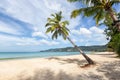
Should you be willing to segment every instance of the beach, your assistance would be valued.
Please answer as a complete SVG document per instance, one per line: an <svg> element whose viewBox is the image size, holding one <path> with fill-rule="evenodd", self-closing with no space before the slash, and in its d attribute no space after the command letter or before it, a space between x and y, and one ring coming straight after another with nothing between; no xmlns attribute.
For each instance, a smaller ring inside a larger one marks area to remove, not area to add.
<svg viewBox="0 0 120 80"><path fill-rule="evenodd" d="M111 52L100 52L98 53L92 54L88 54L89 57L94 60L96 64L94 65L89 66L85 67L83 66L88 63L86 61L82 55L78 55L62 56L58 56L46 58L38 58L20 59L4 60L0 60L0 80L120 80L120 59L115 57L117 56L115 55Z"/></svg>

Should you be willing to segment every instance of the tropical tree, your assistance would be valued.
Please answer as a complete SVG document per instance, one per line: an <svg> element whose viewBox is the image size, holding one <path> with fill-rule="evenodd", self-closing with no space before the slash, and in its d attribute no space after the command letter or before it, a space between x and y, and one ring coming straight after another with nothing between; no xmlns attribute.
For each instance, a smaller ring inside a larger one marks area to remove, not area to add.
<svg viewBox="0 0 120 80"><path fill-rule="evenodd" d="M104 22L104 24L108 27L105 29L105 33L106 35L108 40L110 40L107 45L108 46L108 50L116 52L119 57L120 57L120 34L116 28L115 26L114 28L114 25L111 19L107 18ZM118 18L120 21L120 13L118 13Z"/></svg>
<svg viewBox="0 0 120 80"><path fill-rule="evenodd" d="M104 20L106 18L110 17L113 21L115 25L115 28L116 26L118 30L120 33L120 21L118 21L118 19L114 10L112 7L115 3L116 4L120 3L120 0L68 0L66 1L73 2L81 2L85 4L86 6L86 7L74 10L73 11L71 17L74 18L78 16L78 15L83 13L83 15L88 17L93 16L93 17L96 21L96 24L99 24L99 21Z"/></svg>
<svg viewBox="0 0 120 80"><path fill-rule="evenodd" d="M69 29L65 26L70 24L69 23L68 21L62 21L63 16L62 18L62 12L58 12L60 13L51 14L52 17L50 18L48 18L46 25L47 28L46 33L47 33L51 32L52 34L52 39L55 39L53 38L57 39L59 37L57 36L62 36L64 40L68 39L77 50L84 56L88 63L89 64L94 64L94 61L91 59L79 48L78 47L68 36L69 34Z"/></svg>

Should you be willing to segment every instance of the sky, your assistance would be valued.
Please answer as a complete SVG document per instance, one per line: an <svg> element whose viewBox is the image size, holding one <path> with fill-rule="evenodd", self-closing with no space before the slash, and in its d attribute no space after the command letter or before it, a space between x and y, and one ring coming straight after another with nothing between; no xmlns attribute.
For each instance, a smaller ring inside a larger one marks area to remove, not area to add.
<svg viewBox="0 0 120 80"><path fill-rule="evenodd" d="M51 14L54 13L61 11L63 12L64 20L69 20L70 24L70 25L66 26L70 29L70 33L69 37L79 46L101 45L103 45L107 44L106 36L104 35L104 31L105 27L104 26L98 27L96 27L95 21L91 18L84 18L81 16L76 17L78 18L72 19L70 17L72 10L79 8L81 6L77 3L71 3L67 2L67 0L43 0L0 0L0 52L27 52L44 50L48 49L55 48L67 47L72 46L70 42L66 40L66 41L61 38L63 37L60 37L56 40L52 40L51 38L51 34L46 34L45 31L46 30L45 25L47 21L47 18L50 17Z"/></svg>

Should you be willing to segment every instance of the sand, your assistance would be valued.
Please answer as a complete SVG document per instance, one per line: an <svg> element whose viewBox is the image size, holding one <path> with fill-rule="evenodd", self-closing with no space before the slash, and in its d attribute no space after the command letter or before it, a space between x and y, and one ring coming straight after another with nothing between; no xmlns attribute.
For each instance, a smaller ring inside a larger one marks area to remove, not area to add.
<svg viewBox="0 0 120 80"><path fill-rule="evenodd" d="M83 56L81 55L62 56L56 57L44 58L40 58L22 59L4 60L0 60L0 80L120 80L120 59L116 58L116 55L112 54L114 53L106 52L100 52L102 53L98 53L89 55L88 56L96 62L96 65L88 66L90 67L85 67L83 68L84 65L87 64L87 63Z"/></svg>

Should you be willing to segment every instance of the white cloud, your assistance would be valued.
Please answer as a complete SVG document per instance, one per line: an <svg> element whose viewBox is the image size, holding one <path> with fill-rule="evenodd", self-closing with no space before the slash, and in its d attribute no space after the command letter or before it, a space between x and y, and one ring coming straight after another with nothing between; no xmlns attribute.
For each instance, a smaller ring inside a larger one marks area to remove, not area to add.
<svg viewBox="0 0 120 80"><path fill-rule="evenodd" d="M72 39L73 42L77 42L77 40L76 39Z"/></svg>
<svg viewBox="0 0 120 80"><path fill-rule="evenodd" d="M70 31L73 33L71 34L82 35L87 37L91 37L90 36L92 33L89 29L85 28L81 28L78 30L74 30Z"/></svg>
<svg viewBox="0 0 120 80"><path fill-rule="evenodd" d="M91 35L91 31L90 31L86 28L80 28L80 34L85 35Z"/></svg>
<svg viewBox="0 0 120 80"><path fill-rule="evenodd" d="M94 26L89 29L89 30L93 32L94 33L103 34L104 30L100 29L101 28L95 27Z"/></svg>
<svg viewBox="0 0 120 80"><path fill-rule="evenodd" d="M39 41L43 44L45 44L50 46L54 45L58 45L60 43L58 42L52 41L48 41L44 39L43 39Z"/></svg>
<svg viewBox="0 0 120 80"><path fill-rule="evenodd" d="M13 28L8 24L4 23L0 21L0 32L4 32L9 34L13 34L18 35L23 34L19 32L20 31Z"/></svg>
<svg viewBox="0 0 120 80"><path fill-rule="evenodd" d="M86 40L80 39L79 42L84 42Z"/></svg>
<svg viewBox="0 0 120 80"><path fill-rule="evenodd" d="M44 0L44 2L47 8L49 9L58 11L62 9L62 7L60 3L58 3L55 1Z"/></svg>
<svg viewBox="0 0 120 80"><path fill-rule="evenodd" d="M96 27L94 26L88 29L86 28L80 28L79 30L75 30L75 29L71 31L73 33L71 34L75 34L71 36L76 39L76 40L84 45L103 45L107 43L109 41L106 40L106 36L103 34L104 30L99 28L100 27ZM79 41L79 39L80 39L80 40Z"/></svg>
<svg viewBox="0 0 120 80"><path fill-rule="evenodd" d="M6 1L1 1L0 6L2 8L6 11L6 15L7 14L22 21L32 24L36 29L43 32L44 30L45 32L45 26L44 28L46 21L46 20L49 16L50 18L50 14L60 11L64 11L63 12L64 19L66 19L70 21L69 29L72 29L81 23L79 21L80 19L81 18L71 19L70 20L70 15L73 9L77 8L76 7L75 5L68 2L66 1L68 0L63 1L59 0L39 0L41 1L37 0L34 0L34 3L33 0L11 0L13 1L9 0L4 0Z"/></svg>
<svg viewBox="0 0 120 80"><path fill-rule="evenodd" d="M90 46L91 44L90 43L86 43L85 46Z"/></svg>
<svg viewBox="0 0 120 80"><path fill-rule="evenodd" d="M71 30L72 35L73 34L80 35L80 31L78 30Z"/></svg>
<svg viewBox="0 0 120 80"><path fill-rule="evenodd" d="M35 38L23 38L25 39L21 39L21 41L17 43L16 44L16 45L23 46L33 46L37 45L42 46L44 45L49 46L58 45L59 43L60 42L50 41L44 39L40 40L36 40Z"/></svg>
<svg viewBox="0 0 120 80"><path fill-rule="evenodd" d="M68 0L63 1L59 0L39 0L41 1L37 0L34 0L34 3L33 0L14 0L10 1L12 0L8 0L6 1L1 1L0 6L1 8L5 9L6 13L13 17L14 17L25 22L27 22L31 24L35 27L41 31L43 31L46 29L44 28L46 21L47 17L49 17L51 13L54 13L59 11L63 11L63 16L66 18L64 19L68 19L69 21L71 12L75 7L76 6L72 4L72 5L68 2L66 1ZM68 26L72 27L75 27L78 23L78 19L76 19L72 20L70 20L71 24ZM73 21L75 20L76 20L77 21Z"/></svg>
<svg viewBox="0 0 120 80"><path fill-rule="evenodd" d="M44 39L38 40L34 38L21 38L21 42L20 40L17 44L18 45L26 46L25 45L27 46L32 45L32 46L37 45L41 46L44 45L48 46L57 45L60 43L58 42L52 41L48 40L50 41Z"/></svg>
<svg viewBox="0 0 120 80"><path fill-rule="evenodd" d="M71 34L82 35L92 35L94 33L99 34L103 34L104 30L97 27L93 27L95 26L92 27L88 29L83 27L78 30L73 29L71 32L73 33Z"/></svg>
<svg viewBox="0 0 120 80"><path fill-rule="evenodd" d="M44 39L38 40L34 38L29 38L25 37L19 38L21 37L16 37L5 35L0 35L1 42L0 43L1 45L5 45L6 42L6 44L12 46L10 45L16 46L14 45L25 46L29 46L42 45L50 46L54 45L58 45L59 43L59 42L47 40Z"/></svg>
<svg viewBox="0 0 120 80"><path fill-rule="evenodd" d="M33 32L32 35L34 37L39 37L46 38L47 40L48 36L43 32Z"/></svg>
<svg viewBox="0 0 120 80"><path fill-rule="evenodd" d="M14 45L21 46L24 48L26 47L24 46L32 46L31 49L37 46L50 48L50 46L54 45L62 44L66 46L68 46L68 44L71 44L67 41L65 41L61 38L60 38L57 40L51 41L53 40L49 40L49 37L51 37L51 34L46 35L45 33L44 33L46 29L45 30L46 19L51 16L49 15L52 13L59 12L57 11L61 11L63 12L64 20L69 20L70 24L71 25L67 26L71 31L72 34L70 34L71 39L76 42L78 43L79 41L80 45L83 45L94 44L98 43L100 44L106 41L105 38L106 37L102 34L103 30L96 27L87 28L83 27L79 28L79 30L75 30L80 26L82 25L86 26L86 24L82 22L86 21L84 20L83 20L81 16L78 17L74 19L70 19L71 11L77 8L75 4L67 2L67 0L46 0L11 0L1 0L0 5L0 12L3 12L9 16L15 18L14 22L11 21L9 24L7 22L4 23L6 24L0 23L0 31L3 32L10 34L24 34L24 36L19 37L4 35L0 35L0 44L1 42L0 48L4 46L3 45L13 46L17 47ZM23 22L30 23L31 26L23 27L25 26L21 26L25 24L21 23L17 22L17 20L19 20ZM92 19L88 21L87 22L86 20L87 24L91 24ZM35 37L40 37L41 39L39 40ZM14 23L13 25L9 25L12 23ZM32 29L30 32L29 28ZM1 21L1 17L0 19ZM4 19L6 19L5 17ZM21 25L19 24L23 24ZM60 46L62 45L58 45ZM7 48L6 46L5 48ZM92 41L94 42L91 42Z"/></svg>

